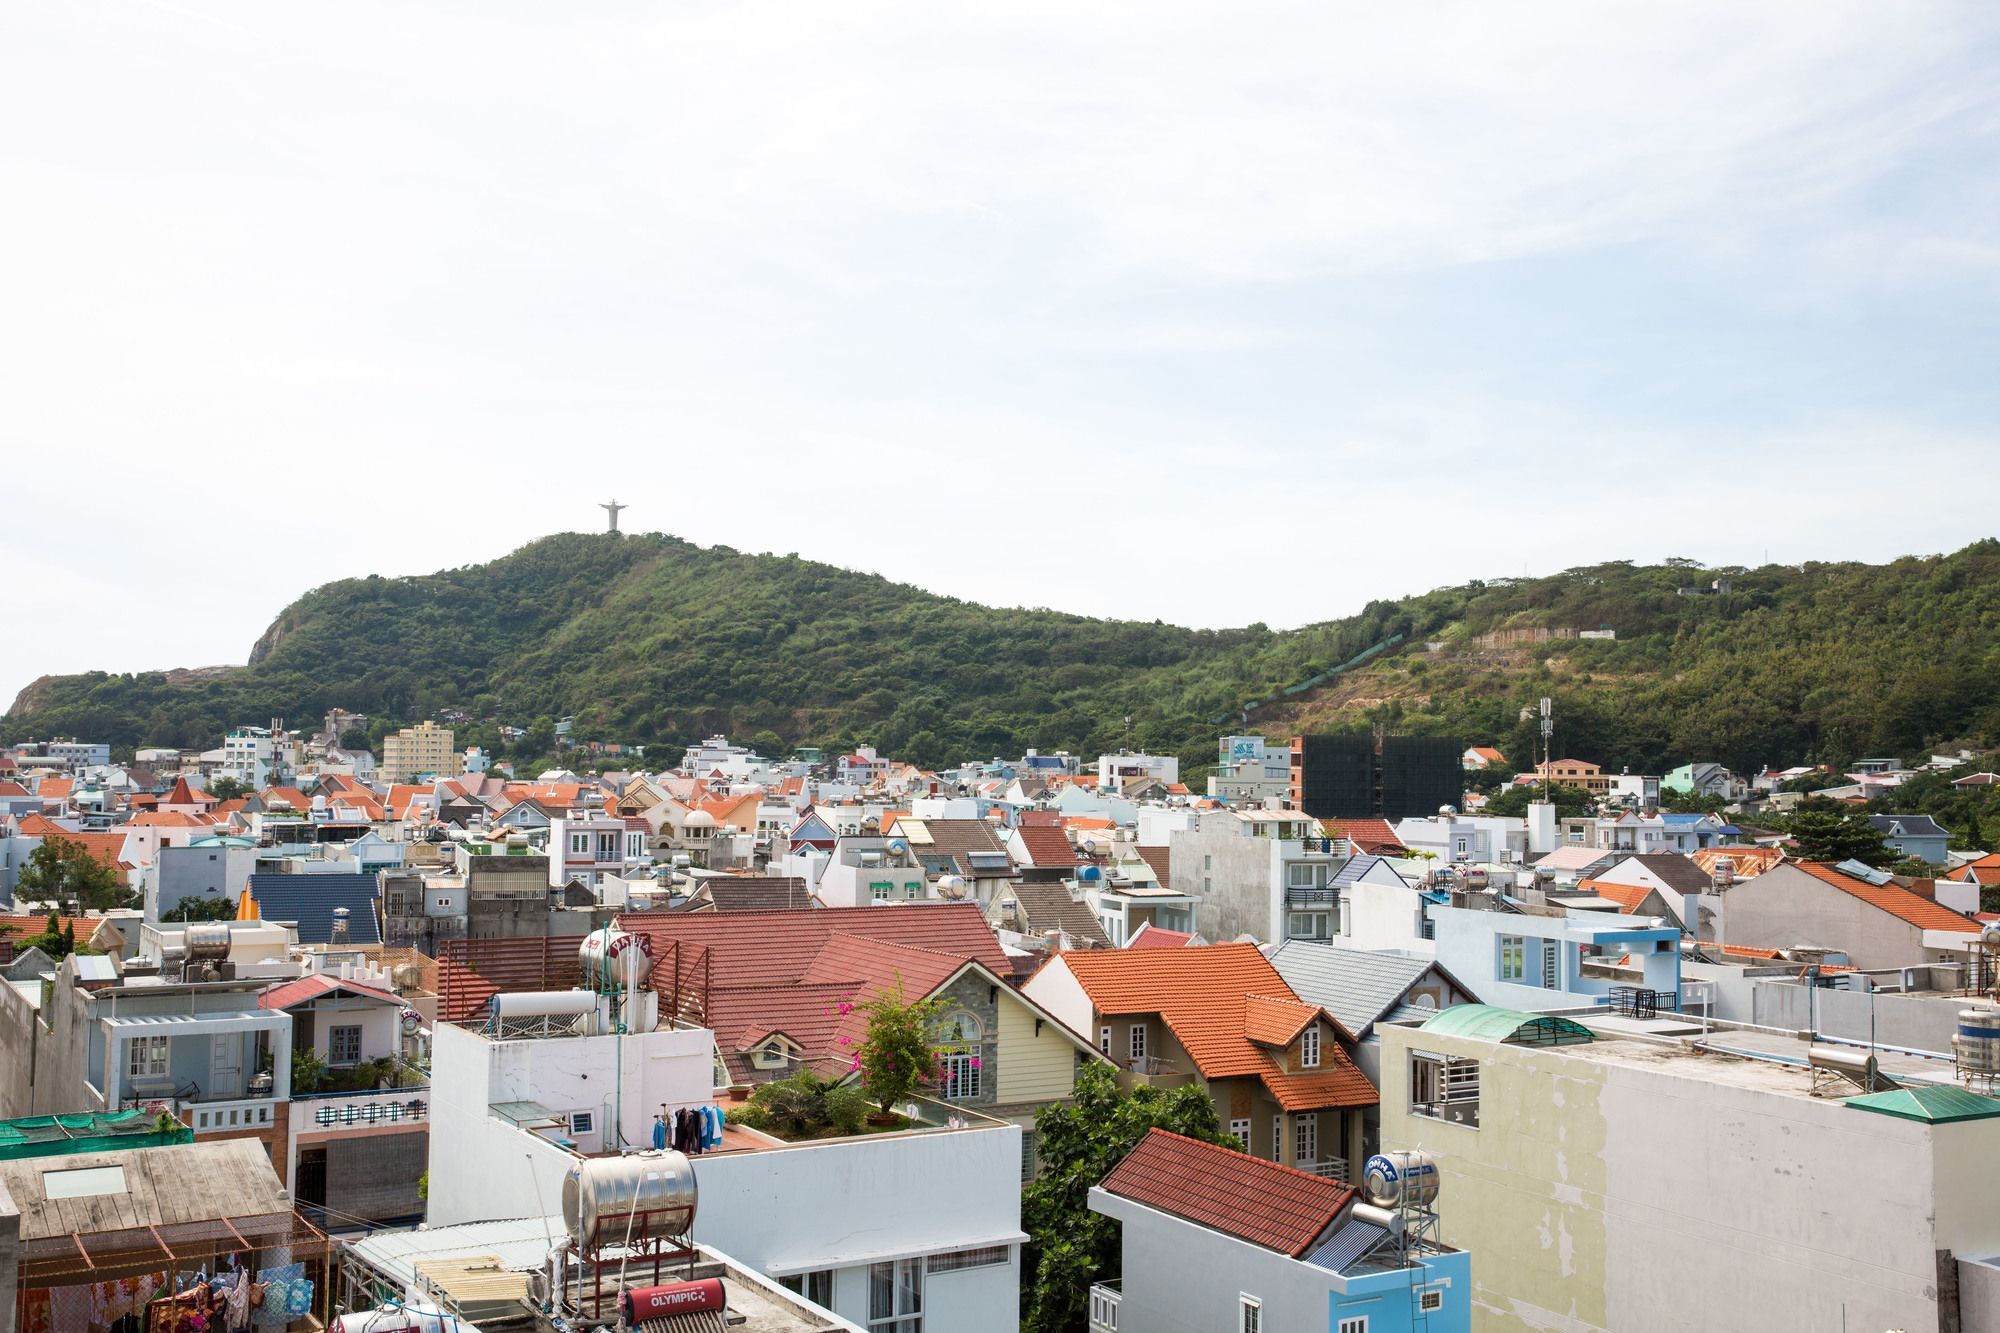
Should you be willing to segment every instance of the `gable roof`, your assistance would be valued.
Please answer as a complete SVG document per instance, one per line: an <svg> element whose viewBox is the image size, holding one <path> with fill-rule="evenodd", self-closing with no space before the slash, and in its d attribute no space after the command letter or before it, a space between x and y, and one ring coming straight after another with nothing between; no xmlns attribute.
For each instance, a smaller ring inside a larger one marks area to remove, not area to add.
<svg viewBox="0 0 2000 1333"><path fill-rule="evenodd" d="M814 898L802 877L763 875L724 875L704 878L697 887L706 894L716 912L734 912L764 910L802 910L814 906Z"/></svg>
<svg viewBox="0 0 2000 1333"><path fill-rule="evenodd" d="M1168 886L1170 881L1171 859L1170 847L1165 846L1136 845L1133 849L1144 862L1153 869L1159 883L1163 886Z"/></svg>
<svg viewBox="0 0 2000 1333"><path fill-rule="evenodd" d="M346 992L396 1005L400 1008L403 1002L393 994L376 988L322 973L309 975L294 981L274 986L261 993L258 998L259 1007L272 1010L285 1009L337 992Z"/></svg>
<svg viewBox="0 0 2000 1333"><path fill-rule="evenodd" d="M1623 858L1609 869L1613 871L1624 865L1635 862L1642 866L1670 888L1681 893L1709 893L1714 888L1709 874L1686 855L1670 853L1635 854Z"/></svg>
<svg viewBox="0 0 2000 1333"><path fill-rule="evenodd" d="M1322 828L1353 843L1357 852L1380 856L1386 854L1402 854L1407 851L1385 819L1375 818L1330 818L1321 820Z"/></svg>
<svg viewBox="0 0 2000 1333"><path fill-rule="evenodd" d="M1534 869L1553 871L1582 871L1614 858L1623 859L1618 852L1576 844L1566 844L1550 852L1533 862Z"/></svg>
<svg viewBox="0 0 2000 1333"><path fill-rule="evenodd" d="M1920 929L1975 934L1979 928L1976 922L1936 902L1895 883L1874 884L1846 873L1834 866L1824 863L1799 861L1786 863L1816 880L1847 893Z"/></svg>
<svg viewBox="0 0 2000 1333"><path fill-rule="evenodd" d="M618 917L619 927L652 936L656 945L677 941L709 950L712 986L781 985L800 979L832 934L843 933L911 946L978 961L1000 977L1011 973L1007 958L976 904L915 902L890 905L796 910L695 913L624 913Z"/></svg>
<svg viewBox="0 0 2000 1333"><path fill-rule="evenodd" d="M1294 993L1307 1002L1321 1006L1359 1039L1401 1004L1411 987L1434 968L1464 994L1472 993L1432 959L1370 951L1313 941L1293 940L1279 944L1269 959Z"/></svg>
<svg viewBox="0 0 2000 1333"><path fill-rule="evenodd" d="M1408 887L1408 882L1396 868L1388 863L1387 859L1379 856L1365 854L1352 857L1341 866L1330 883L1332 887L1342 887L1356 883L1377 866L1384 866L1400 881Z"/></svg>
<svg viewBox="0 0 2000 1333"><path fill-rule="evenodd" d="M1636 913L1647 898L1656 891L1652 885L1630 885L1614 883L1598 879L1587 879L1579 882L1578 888L1595 894L1617 904L1621 913L1628 914Z"/></svg>
<svg viewBox="0 0 2000 1333"><path fill-rule="evenodd" d="M1691 854L1692 860L1712 877L1721 862L1726 859L1731 863L1734 879L1739 880L1752 878L1786 860L1786 852L1780 847L1756 845L1729 845L1700 849Z"/></svg>
<svg viewBox="0 0 2000 1333"><path fill-rule="evenodd" d="M1868 816L1869 823L1878 831L1890 837L1950 837L1949 830L1937 824L1933 817L1927 814L1882 814Z"/></svg>
<svg viewBox="0 0 2000 1333"><path fill-rule="evenodd" d="M1289 996L1245 995L1244 1032L1249 1039L1261 1045L1280 1047L1288 1046L1322 1013L1319 1009Z"/></svg>
<svg viewBox="0 0 2000 1333"><path fill-rule="evenodd" d="M300 943L331 943L335 907L348 907L348 943L357 944L381 944L376 908L377 877L373 874L252 874L247 883L263 920L296 922Z"/></svg>
<svg viewBox="0 0 2000 1333"><path fill-rule="evenodd" d="M1337 1042L1324 1044L1319 1069L1289 1073L1277 1057L1251 1038L1251 997L1298 1000L1255 944L1228 943L1187 950L1112 950L1063 953L1045 966L1066 965L1100 1014L1158 1014L1206 1078L1257 1077L1287 1110L1376 1104L1377 1092Z"/></svg>
<svg viewBox="0 0 2000 1333"><path fill-rule="evenodd" d="M1037 934L1049 929L1058 929L1088 947L1110 948L1111 942L1088 904L1073 899L1063 883L1023 881L1005 888L1020 908L1026 933Z"/></svg>
<svg viewBox="0 0 2000 1333"><path fill-rule="evenodd" d="M1304 1254L1356 1197L1354 1188L1228 1147L1211 1144L1153 1128L1101 1183L1106 1192L1294 1258Z"/></svg>
<svg viewBox="0 0 2000 1333"><path fill-rule="evenodd" d="M1195 933L1167 930L1148 922L1141 925L1128 940L1125 947L1129 949L1174 948L1195 947L1198 937Z"/></svg>
<svg viewBox="0 0 2000 1333"><path fill-rule="evenodd" d="M1086 864L1085 858L1080 857L1062 827L1040 824L1022 824L1014 832L1028 858L1026 864L1038 868L1068 868Z"/></svg>

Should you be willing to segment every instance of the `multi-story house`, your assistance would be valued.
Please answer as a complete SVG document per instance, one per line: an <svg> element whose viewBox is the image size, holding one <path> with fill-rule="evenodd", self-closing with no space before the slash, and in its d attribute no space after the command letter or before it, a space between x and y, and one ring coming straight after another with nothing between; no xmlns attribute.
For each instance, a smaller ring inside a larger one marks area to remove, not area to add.
<svg viewBox="0 0 2000 1333"><path fill-rule="evenodd" d="M654 857L649 842L649 826L642 817L626 818L604 813L587 814L573 813L554 819L550 827L548 866L549 885L554 888L576 883L593 890L606 878L623 878L651 867Z"/></svg>
<svg viewBox="0 0 2000 1333"><path fill-rule="evenodd" d="M1246 935L1268 944L1291 938L1329 938L1340 933L1336 895L1331 883L1342 861L1330 840L1321 837L1319 821L1298 811L1266 807L1202 811L1189 827L1168 833L1171 889L1200 896L1195 927L1209 939L1227 940Z"/></svg>
<svg viewBox="0 0 2000 1333"><path fill-rule="evenodd" d="M1024 994L1070 1027L1093 1035L1101 1052L1120 1066L1123 1083L1156 1086L1201 1085L1213 1100L1220 1120L1249 1152L1330 1178L1351 1180L1364 1148L1364 1114L1377 1096L1348 1049L1351 1037L1324 1009L1301 1001L1260 951L1251 944L1229 943L1182 949L1121 949L1058 953L1024 983Z"/></svg>

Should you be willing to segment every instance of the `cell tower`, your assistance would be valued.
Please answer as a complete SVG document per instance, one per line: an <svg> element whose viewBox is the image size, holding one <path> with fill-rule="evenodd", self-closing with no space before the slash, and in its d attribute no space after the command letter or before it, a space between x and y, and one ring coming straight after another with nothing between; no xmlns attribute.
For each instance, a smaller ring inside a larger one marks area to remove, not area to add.
<svg viewBox="0 0 2000 1333"><path fill-rule="evenodd" d="M1542 746L1543 801L1548 802L1551 798L1552 775L1551 766L1552 760L1551 747L1554 728L1552 698L1544 697L1539 700L1540 721L1539 728Z"/></svg>

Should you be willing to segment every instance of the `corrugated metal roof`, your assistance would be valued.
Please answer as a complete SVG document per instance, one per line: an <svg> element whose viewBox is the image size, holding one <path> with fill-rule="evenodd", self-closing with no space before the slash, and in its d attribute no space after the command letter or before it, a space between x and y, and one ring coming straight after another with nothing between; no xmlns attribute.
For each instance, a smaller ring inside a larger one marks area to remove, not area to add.
<svg viewBox="0 0 2000 1333"><path fill-rule="evenodd" d="M1433 960L1354 949L1332 944L1296 940L1284 942L1269 956L1274 967L1300 999L1327 1009L1357 1038L1364 1037L1368 1028L1397 1006L1412 985L1435 965Z"/></svg>
<svg viewBox="0 0 2000 1333"><path fill-rule="evenodd" d="M1334 1272L1342 1272L1370 1252L1388 1236L1386 1228L1365 1221L1351 1220L1338 1228L1321 1244L1303 1257L1304 1261Z"/></svg>
<svg viewBox="0 0 2000 1333"><path fill-rule="evenodd" d="M346 1243L346 1248L393 1281L406 1285L415 1279L417 1261L475 1254L491 1254L498 1259L502 1268L531 1269L545 1263L552 1237L566 1236L566 1226L561 1216L482 1222L420 1230L376 1233Z"/></svg>

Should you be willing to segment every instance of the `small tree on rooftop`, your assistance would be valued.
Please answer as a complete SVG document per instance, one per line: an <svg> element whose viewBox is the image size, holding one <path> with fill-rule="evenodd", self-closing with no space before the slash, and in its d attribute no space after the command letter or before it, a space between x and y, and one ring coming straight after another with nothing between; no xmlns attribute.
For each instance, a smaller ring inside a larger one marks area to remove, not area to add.
<svg viewBox="0 0 2000 1333"><path fill-rule="evenodd" d="M943 1028L943 1001L937 998L907 1001L899 976L894 987L877 993L859 1007L867 1020L867 1029L852 1063L868 1096L884 1113L918 1086L939 1082L939 1049L948 1041Z"/></svg>
<svg viewBox="0 0 2000 1333"><path fill-rule="evenodd" d="M45 837L22 866L16 885L16 896L24 901L62 903L75 900L84 911L99 911L130 905L131 895L112 868L80 842L56 836Z"/></svg>

